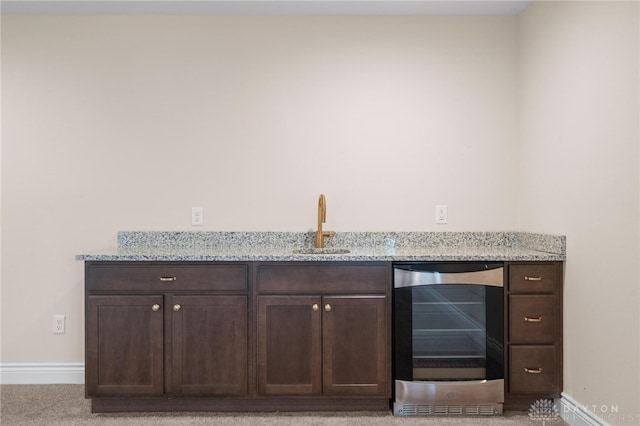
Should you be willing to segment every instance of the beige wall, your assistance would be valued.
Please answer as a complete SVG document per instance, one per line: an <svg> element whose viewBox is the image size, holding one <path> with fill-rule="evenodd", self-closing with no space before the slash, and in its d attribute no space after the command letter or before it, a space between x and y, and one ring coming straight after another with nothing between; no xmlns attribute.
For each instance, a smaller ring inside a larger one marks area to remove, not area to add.
<svg viewBox="0 0 640 426"><path fill-rule="evenodd" d="M519 18L521 111L519 214L522 230L560 233L567 235L567 254L564 308L565 335L564 392L588 407L590 411L610 424L640 424L639 282L640 236L639 187L639 94L640 15L637 2L538 2L531 5Z"/></svg>
<svg viewBox="0 0 640 426"><path fill-rule="evenodd" d="M73 255L114 245L117 230L310 230L316 225L317 196L324 191L328 202L327 228L338 231L427 230L510 230L515 228L515 165L517 61L516 18L219 17L4 17L2 22L3 120L2 138L3 256L2 287L3 362L83 361L83 269ZM67 314L68 333L62 336L50 333L53 313ZM204 206L205 227L190 227L191 206ZM435 204L449 205L449 225L435 225Z"/></svg>

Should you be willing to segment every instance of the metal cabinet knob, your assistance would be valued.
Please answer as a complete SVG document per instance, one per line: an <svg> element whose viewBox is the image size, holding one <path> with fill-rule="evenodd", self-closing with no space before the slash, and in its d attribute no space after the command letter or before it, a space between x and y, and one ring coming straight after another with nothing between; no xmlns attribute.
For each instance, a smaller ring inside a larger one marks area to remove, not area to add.
<svg viewBox="0 0 640 426"><path fill-rule="evenodd" d="M525 366L524 370L526 373L533 374L541 374L542 372L542 368L533 368L535 369L526 368Z"/></svg>
<svg viewBox="0 0 640 426"><path fill-rule="evenodd" d="M326 304L324 307L324 310L327 312L331 311L332 308L330 304Z"/></svg>
<svg viewBox="0 0 640 426"><path fill-rule="evenodd" d="M313 304L312 306L312 310L314 311L318 311L319 309L319 305L317 304Z"/></svg>
<svg viewBox="0 0 640 426"><path fill-rule="evenodd" d="M181 309L181 305L180 304L176 304L173 306L173 310L176 312L177 312Z"/></svg>
<svg viewBox="0 0 640 426"><path fill-rule="evenodd" d="M152 311L156 312L160 309L160 305L159 304L155 304L153 305L152 306Z"/></svg>

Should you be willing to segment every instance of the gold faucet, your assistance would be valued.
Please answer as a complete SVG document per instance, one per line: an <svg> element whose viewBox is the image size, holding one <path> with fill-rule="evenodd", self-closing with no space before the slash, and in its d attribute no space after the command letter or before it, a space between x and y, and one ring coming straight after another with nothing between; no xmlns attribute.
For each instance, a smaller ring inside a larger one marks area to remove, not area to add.
<svg viewBox="0 0 640 426"><path fill-rule="evenodd" d="M333 237L336 233L333 231L323 231L322 226L323 223L326 222L326 199L324 194L320 194L318 205L318 227L316 232L315 245L316 248L324 248L324 237Z"/></svg>

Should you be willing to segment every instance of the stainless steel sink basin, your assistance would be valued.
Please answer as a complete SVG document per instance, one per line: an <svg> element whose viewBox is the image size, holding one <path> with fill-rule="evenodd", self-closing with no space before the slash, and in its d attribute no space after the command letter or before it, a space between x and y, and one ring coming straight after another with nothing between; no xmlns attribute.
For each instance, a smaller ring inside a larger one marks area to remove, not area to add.
<svg viewBox="0 0 640 426"><path fill-rule="evenodd" d="M350 250L345 248L303 248L301 249L294 249L293 252L295 254L305 254L322 255L326 255L345 254L350 253Z"/></svg>

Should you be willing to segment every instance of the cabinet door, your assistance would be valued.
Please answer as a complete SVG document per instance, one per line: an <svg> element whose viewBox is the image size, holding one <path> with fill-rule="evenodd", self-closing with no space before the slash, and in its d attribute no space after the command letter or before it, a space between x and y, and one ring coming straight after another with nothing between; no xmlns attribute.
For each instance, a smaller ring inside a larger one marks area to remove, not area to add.
<svg viewBox="0 0 640 426"><path fill-rule="evenodd" d="M163 329L164 325L163 314L163 297L159 295L133 295L127 296L118 295L114 296L88 296L86 326L86 377L87 395L94 396L162 395L164 390L163 371Z"/></svg>
<svg viewBox="0 0 640 426"><path fill-rule="evenodd" d="M389 395L390 387L389 340L387 322L387 298L382 296L341 296L323 297L323 389L325 395L368 396L382 396Z"/></svg>
<svg viewBox="0 0 640 426"><path fill-rule="evenodd" d="M258 296L257 329L257 363L258 393L265 395L317 395L322 393L321 376L321 323L320 296Z"/></svg>
<svg viewBox="0 0 640 426"><path fill-rule="evenodd" d="M247 394L247 297L230 295L212 296L188 296L182 295L172 297L171 313L172 327L172 394L179 395L239 396Z"/></svg>

